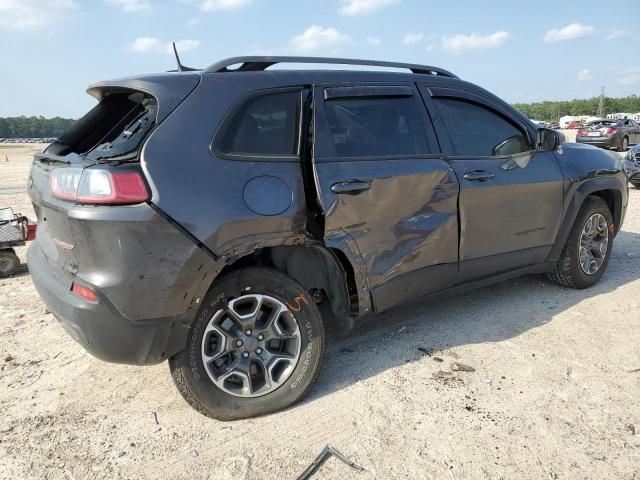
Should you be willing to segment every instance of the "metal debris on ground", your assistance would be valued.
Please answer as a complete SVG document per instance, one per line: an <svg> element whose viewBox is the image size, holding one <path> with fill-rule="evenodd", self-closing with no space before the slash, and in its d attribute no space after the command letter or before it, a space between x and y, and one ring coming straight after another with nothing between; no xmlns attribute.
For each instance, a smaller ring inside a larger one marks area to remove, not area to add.
<svg viewBox="0 0 640 480"><path fill-rule="evenodd" d="M475 372L475 368L456 362L454 364L453 370L456 371L471 372Z"/></svg>
<svg viewBox="0 0 640 480"><path fill-rule="evenodd" d="M349 459L343 454L329 445L327 445L300 476L298 476L296 480L305 480L310 478L320 467L327 459L329 456L333 455L341 461L351 467L361 472L365 469Z"/></svg>

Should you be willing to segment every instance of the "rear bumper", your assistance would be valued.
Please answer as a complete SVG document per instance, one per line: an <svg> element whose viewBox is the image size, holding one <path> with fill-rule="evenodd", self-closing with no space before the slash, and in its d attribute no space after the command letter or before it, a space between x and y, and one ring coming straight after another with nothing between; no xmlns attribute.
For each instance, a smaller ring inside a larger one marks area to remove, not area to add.
<svg viewBox="0 0 640 480"><path fill-rule="evenodd" d="M596 137L580 136L576 136L576 142L586 144L597 146L610 148L618 145L619 141L617 137Z"/></svg>
<svg viewBox="0 0 640 480"><path fill-rule="evenodd" d="M51 268L39 245L34 241L28 251L28 263L32 280L39 294L51 312L62 324L67 333L90 353L100 359L111 362L133 364L154 364L162 361L172 354L171 349L184 342L187 330L179 327L184 323L178 318L174 317L135 321L128 319L121 315L101 290L92 285L82 282L96 291L98 298L97 303L87 301L70 292L70 287L74 277L69 273Z"/></svg>

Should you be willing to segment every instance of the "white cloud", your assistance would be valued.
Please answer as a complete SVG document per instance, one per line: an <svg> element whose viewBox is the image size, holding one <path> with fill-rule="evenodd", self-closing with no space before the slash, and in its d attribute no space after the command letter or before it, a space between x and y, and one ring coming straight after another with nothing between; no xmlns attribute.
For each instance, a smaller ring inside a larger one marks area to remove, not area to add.
<svg viewBox="0 0 640 480"><path fill-rule="evenodd" d="M584 81L590 80L592 77L591 71L588 69L583 69L578 72L578 75L577 80L581 82Z"/></svg>
<svg viewBox="0 0 640 480"><path fill-rule="evenodd" d="M174 42L176 43L176 48L180 54L181 53L193 50L200 46L200 41L196 40L189 39L185 39ZM173 48L171 43L168 43L165 47L165 51L169 53L173 53Z"/></svg>
<svg viewBox="0 0 640 480"><path fill-rule="evenodd" d="M343 15L359 15L368 14L386 7L399 3L401 0L340 0L341 5L337 12Z"/></svg>
<svg viewBox="0 0 640 480"><path fill-rule="evenodd" d="M612 29L608 31L608 32L605 36L605 40L608 41L614 40L620 38L627 36L628 34L625 30L617 29Z"/></svg>
<svg viewBox="0 0 640 480"><path fill-rule="evenodd" d="M431 43L426 46L426 51L432 51L434 47L435 46Z"/></svg>
<svg viewBox="0 0 640 480"><path fill-rule="evenodd" d="M12 30L23 30L37 28L49 23L53 20L56 19L66 11L77 8L77 3L73 0L0 0L0 28L6 28Z"/></svg>
<svg viewBox="0 0 640 480"><path fill-rule="evenodd" d="M158 51L162 49L162 43L159 39L151 37L138 37L128 48L130 51L138 53L146 53L154 51Z"/></svg>
<svg viewBox="0 0 640 480"><path fill-rule="evenodd" d="M406 34L405 34L403 38L402 43L407 46L416 44L423 40L425 34L421 33L414 33L410 32Z"/></svg>
<svg viewBox="0 0 640 480"><path fill-rule="evenodd" d="M253 0L204 0L201 6L202 10L205 11L231 10L243 7L251 4Z"/></svg>
<svg viewBox="0 0 640 480"><path fill-rule="evenodd" d="M128 46L128 50L137 53L173 53L172 42L164 42L157 38L153 37L137 37L133 43ZM187 40L181 40L176 42L176 47L179 53L181 53L192 50L200 46L200 42L197 40L185 39Z"/></svg>
<svg viewBox="0 0 640 480"><path fill-rule="evenodd" d="M291 38L289 43L294 50L300 52L310 52L319 51L334 52L348 46L352 45L352 39L347 35L340 32L333 28L324 28L321 26L313 25L301 34Z"/></svg>
<svg viewBox="0 0 640 480"><path fill-rule="evenodd" d="M470 35L458 34L451 37L444 37L443 42L443 47L450 52L457 54L467 50L471 50L491 48L495 48L500 46L510 39L511 35L507 32L503 31L499 31L486 35L481 35L474 33Z"/></svg>
<svg viewBox="0 0 640 480"><path fill-rule="evenodd" d="M379 37L368 37L367 36L366 41L368 44L373 46L377 46L381 45L382 41Z"/></svg>
<svg viewBox="0 0 640 480"><path fill-rule="evenodd" d="M151 9L151 0L107 0L107 3L117 6L121 8L126 12L134 12L147 11Z"/></svg>
<svg viewBox="0 0 640 480"><path fill-rule="evenodd" d="M594 27L590 25L585 25L578 23L573 23L561 28L555 28L547 31L543 39L544 42L549 43L568 40L575 39L590 35L595 31Z"/></svg>

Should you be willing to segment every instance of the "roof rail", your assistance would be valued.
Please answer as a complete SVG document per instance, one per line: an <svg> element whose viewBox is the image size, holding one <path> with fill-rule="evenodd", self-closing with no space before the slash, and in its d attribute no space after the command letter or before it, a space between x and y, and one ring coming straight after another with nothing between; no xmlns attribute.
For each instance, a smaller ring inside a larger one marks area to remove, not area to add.
<svg viewBox="0 0 640 480"><path fill-rule="evenodd" d="M453 78L459 78L447 70L432 66L395 62L341 58L313 57L281 56L240 56L226 59L213 64L208 67L203 71L206 73L250 71L262 71L273 65L281 63L333 64L340 65L351 65L372 66L407 69L416 74L422 74L442 76ZM238 68L230 69L227 67L240 64Z"/></svg>

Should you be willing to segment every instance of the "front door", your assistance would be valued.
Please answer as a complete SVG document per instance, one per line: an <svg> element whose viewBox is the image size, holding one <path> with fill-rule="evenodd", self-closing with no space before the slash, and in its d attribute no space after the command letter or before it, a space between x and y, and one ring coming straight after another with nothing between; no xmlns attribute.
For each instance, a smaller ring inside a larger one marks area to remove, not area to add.
<svg viewBox="0 0 640 480"><path fill-rule="evenodd" d="M365 85L348 86L326 85L314 87L314 133L313 162L318 202L325 219L325 242L347 256L362 280L358 286L360 295L373 294L375 310L381 311L410 298L451 286L455 281L458 265L458 234L457 201L459 190L455 174L441 157L435 135L415 85Z"/></svg>
<svg viewBox="0 0 640 480"><path fill-rule="evenodd" d="M535 133L500 103L484 96L452 88L429 88L422 86L422 91L432 116L439 140L449 163L454 170L460 183L460 283L527 266L544 262L555 242L563 211L563 175L554 152L535 152L534 137Z"/></svg>

